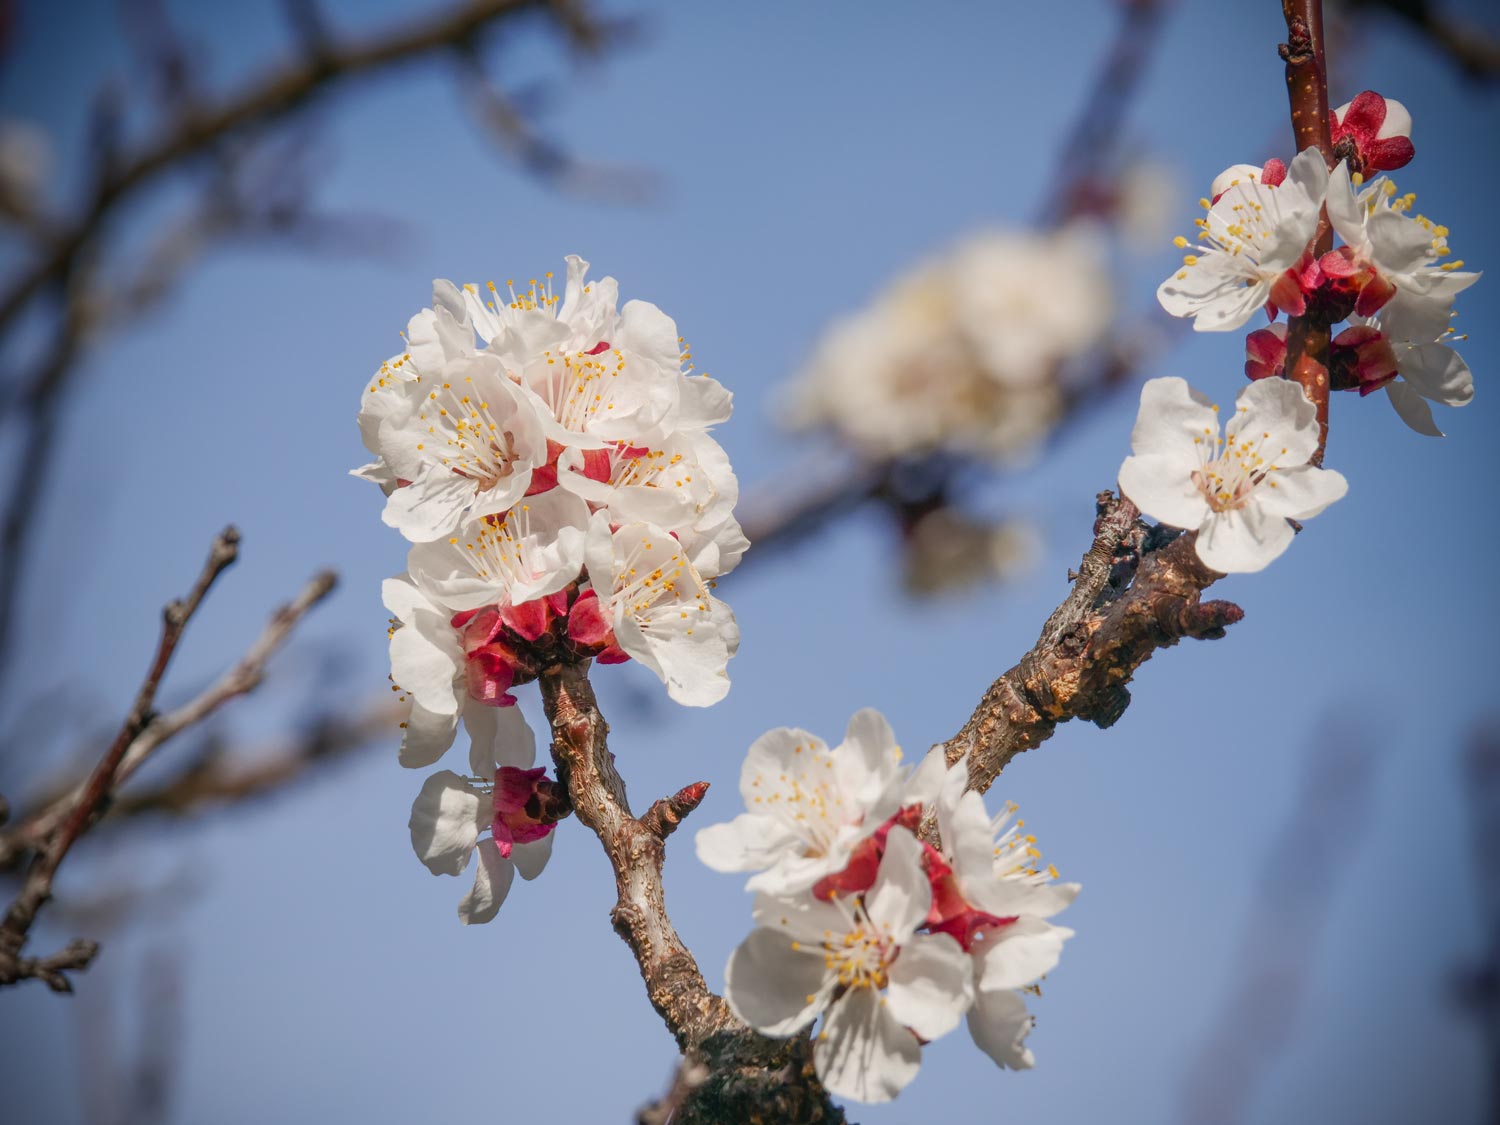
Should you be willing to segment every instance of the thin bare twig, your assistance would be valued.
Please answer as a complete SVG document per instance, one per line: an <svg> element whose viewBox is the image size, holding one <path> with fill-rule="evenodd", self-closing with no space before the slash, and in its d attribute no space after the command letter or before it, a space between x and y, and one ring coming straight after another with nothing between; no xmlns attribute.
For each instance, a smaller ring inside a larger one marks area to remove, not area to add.
<svg viewBox="0 0 1500 1125"><path fill-rule="evenodd" d="M1443 5L1429 0L1344 0L1349 7L1361 11L1385 11L1404 21L1408 26L1425 34L1436 48L1447 56L1469 79L1494 81L1500 75L1500 38L1493 33L1477 27L1445 10Z"/></svg>
<svg viewBox="0 0 1500 1125"><path fill-rule="evenodd" d="M14 983L23 978L19 958L39 909L51 898L54 874L78 838L101 812L132 742L140 735L152 717L156 693L187 624L217 577L238 558L239 533L231 526L216 536L207 561L187 597L170 603L164 608L162 627L156 651L133 704L116 737L75 799L71 801L57 828L34 857L21 890L0 925L0 985ZM65 977L58 973L43 978L55 991L70 991Z"/></svg>
<svg viewBox="0 0 1500 1125"><path fill-rule="evenodd" d="M115 788L133 773L154 750L176 734L206 718L231 698L247 693L260 683L266 661L281 645L299 620L332 590L336 579L329 571L314 577L292 603L279 609L243 658L228 672L195 699L162 717L153 714L155 695L185 627L218 575L234 561L238 553L238 532L229 527L216 538L209 559L188 596L165 607L161 637L154 657L125 723L87 782L42 819L45 829L21 889L0 927L0 986L39 976L57 991L70 991L71 985L55 967L49 976L38 971L38 961L19 957L40 908L51 898L53 877L74 843L102 813ZM88 958L65 967L85 968Z"/></svg>
<svg viewBox="0 0 1500 1125"><path fill-rule="evenodd" d="M146 788L120 791L112 801L109 816L95 831L109 831L148 818L185 819L221 807L242 805L269 798L315 771L346 757L394 729L404 714L404 708L384 697L346 713L320 716L304 730L262 746L235 749L210 736L198 751L189 753L177 773ZM0 871L14 869L39 847L76 791L76 784L66 784L43 795L7 829L0 832ZM128 767L116 781L119 791L142 759L127 753ZM175 724L185 724L185 719L167 718Z"/></svg>
<svg viewBox="0 0 1500 1125"><path fill-rule="evenodd" d="M1305 754L1299 796L1270 843L1231 970L1231 981L1219 1013L1202 1035L1179 1099L1179 1121L1184 1125L1232 1125L1249 1117L1255 1093L1292 1042L1293 1027L1305 1006L1307 989L1316 968L1318 948L1338 886L1356 858L1363 834L1375 819L1369 815L1379 759L1379 730L1342 712L1329 713ZM1264 940L1273 931L1276 941Z"/></svg>
<svg viewBox="0 0 1500 1125"><path fill-rule="evenodd" d="M827 527L836 519L874 503L886 507L903 527L952 501L951 471L933 473L925 462L952 460L950 455L901 461L855 462L835 478L819 480L810 488L799 480L767 482L746 498L745 507L756 514L742 523L753 549L745 560L755 565L781 547ZM1157 33L1171 0L1122 0L1120 21L1099 72L1061 149L1039 209L1038 227L1056 227L1093 208L1101 169L1108 169L1118 149L1128 108L1141 87L1151 55L1163 38ZM1110 392L1127 384L1147 357L1128 347L1100 357L1093 372L1065 389L1065 402L1049 439L1054 439L1087 414L1087 407L1109 400ZM924 482L925 488L902 488L903 481L915 477Z"/></svg>

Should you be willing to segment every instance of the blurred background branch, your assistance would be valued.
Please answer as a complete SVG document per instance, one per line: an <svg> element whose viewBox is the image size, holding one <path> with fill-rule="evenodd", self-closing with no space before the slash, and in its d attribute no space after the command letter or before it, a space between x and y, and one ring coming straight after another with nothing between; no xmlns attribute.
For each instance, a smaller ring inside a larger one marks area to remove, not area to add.
<svg viewBox="0 0 1500 1125"><path fill-rule="evenodd" d="M130 89L105 81L94 99L83 199L73 213L55 213L39 189L44 179L23 152L17 174L0 177L0 211L14 224L5 236L18 244L20 263L0 285L0 342L11 356L28 352L16 342L41 319L44 341L27 362L12 365L0 385L0 424L13 448L0 514L0 673L14 654L17 607L31 531L48 499L45 484L60 437L61 409L83 357L105 332L142 315L164 298L201 256L231 240L281 243L306 252L369 252L383 240L379 221L320 213L309 200L308 137L302 130L312 114L350 87L422 62L455 66L463 82L484 96L475 100L475 116L523 168L566 189L585 188L594 195L639 200L649 189L638 175L590 169L544 135L486 74L484 47L504 28L523 23L548 29L575 51L594 56L614 45L624 27L599 20L579 0L480 0L458 3L382 32L347 39L329 28L314 0L289 0L284 7L294 43L288 60L229 94L215 96L159 0L124 0L119 16L141 65L135 71L157 123L145 140L127 138L123 119ZM149 240L146 254L115 256L112 240L122 219L150 192L193 171L199 175L194 201Z"/></svg>
<svg viewBox="0 0 1500 1125"><path fill-rule="evenodd" d="M39 978L56 992L72 991L66 972L86 968L98 947L90 940L75 941L61 954L43 958L21 956L41 908L52 898L54 878L76 842L107 812L116 791L163 744L182 731L205 720L228 700L252 691L261 681L266 663L282 645L305 614L332 592L336 579L328 571L313 578L292 602L276 611L263 632L236 665L210 687L187 704L163 716L156 713L156 695L186 627L214 582L238 557L239 535L232 526L216 537L207 562L188 596L165 606L161 633L156 652L131 708L115 738L83 784L64 794L22 826L30 862L18 893L0 924L0 986Z"/></svg>

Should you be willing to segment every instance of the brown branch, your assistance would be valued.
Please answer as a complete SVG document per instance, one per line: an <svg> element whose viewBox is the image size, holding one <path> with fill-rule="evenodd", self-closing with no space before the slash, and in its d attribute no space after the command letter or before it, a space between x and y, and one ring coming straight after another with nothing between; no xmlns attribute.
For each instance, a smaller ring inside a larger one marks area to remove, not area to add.
<svg viewBox="0 0 1500 1125"><path fill-rule="evenodd" d="M684 1092L672 1119L676 1125L703 1125L759 1119L782 1123L843 1122L842 1111L832 1104L813 1072L808 1039L771 1040L752 1031L735 1017L724 1000L709 990L698 967L667 916L662 876L666 833L647 822L664 823L656 805L642 820L632 816L623 784L607 745L608 729L589 682L587 664L554 666L540 677L544 705L552 731L552 755L580 821L600 839L614 872L618 898L611 915L614 928L634 954L651 1002L691 1064L701 1062L710 1072L703 1082ZM685 814L703 796L700 782L670 798Z"/></svg>
<svg viewBox="0 0 1500 1125"><path fill-rule="evenodd" d="M1126 114L1145 77L1151 53L1161 45L1160 25L1170 0L1124 0L1119 4L1121 19L1109 49L1055 163L1053 176L1042 198L1041 225L1057 225L1092 209L1101 177L1114 177L1115 171L1109 165L1119 146L1118 141Z"/></svg>
<svg viewBox="0 0 1500 1125"><path fill-rule="evenodd" d="M1172 537L1145 524L1133 504L1106 491L1098 494L1094 541L1085 555L1069 596L1048 619L1035 646L991 685L963 728L943 745L950 764L968 754L969 786L983 793L1013 757L1047 740L1061 722L1081 717L1104 729L1119 719L1130 701L1127 685L1137 669L1160 648L1169 647L1184 638L1215 639L1244 614L1233 602L1200 600L1201 593L1220 576L1197 560L1192 532Z"/></svg>
<svg viewBox="0 0 1500 1125"><path fill-rule="evenodd" d="M151 719L156 693L187 624L216 578L238 558L239 533L231 526L216 536L207 561L187 597L171 602L164 608L162 627L156 651L133 704L121 728L78 795L69 804L57 829L34 857L21 890L0 925L0 986L39 974L27 971L19 958L39 909L51 898L53 877L74 843L100 813L129 748ZM43 977L54 990L63 991L56 982L61 973L54 973L53 978ZM83 969L86 962L70 966Z"/></svg>
<svg viewBox="0 0 1500 1125"><path fill-rule="evenodd" d="M1292 127L1297 152L1317 147L1331 169L1335 161L1331 140L1321 0L1281 0L1289 40L1278 48L1284 62ZM1301 384L1317 412L1320 441L1310 463L1321 466L1327 442L1329 418L1331 322L1326 311L1313 304L1305 315L1288 318L1286 375ZM1324 210L1311 251L1318 258L1332 249L1332 229Z"/></svg>
<svg viewBox="0 0 1500 1125"><path fill-rule="evenodd" d="M320 717L305 731L260 747L234 749L211 739L172 776L149 787L119 792L142 758L127 753L126 763L134 763L117 778L117 793L110 804L109 815L94 831L107 831L146 818L186 819L219 808L268 799L315 771L353 753L395 728L405 711L386 696L349 713ZM33 803L12 828L0 832L0 871L15 869L39 847L76 791L76 782L54 788Z"/></svg>
<svg viewBox="0 0 1500 1125"><path fill-rule="evenodd" d="M118 162L101 178L91 202L79 219L56 234L49 252L18 277L0 298L0 331L6 330L22 308L49 285L67 274L75 257L98 235L121 202L161 174L212 149L226 138L276 121L299 109L328 88L470 42L492 22L532 9L548 9L579 43L589 25L576 4L535 0L468 0L432 17L357 44L343 45L324 44L321 50L254 83L216 107L195 109L135 156Z"/></svg>
<svg viewBox="0 0 1500 1125"><path fill-rule="evenodd" d="M154 750L176 734L204 719L230 699L249 692L261 682L266 661L281 645L299 620L331 591L336 579L328 571L313 578L292 603L276 611L267 627L233 668L191 702L161 717L153 714L155 695L185 627L217 576L237 558L239 533L228 527L215 541L209 559L189 595L166 606L158 648L130 712L119 733L85 784L36 820L31 829L39 843L21 890L0 927L0 986L39 975L34 960L19 957L40 908L51 898L53 877L74 843L105 811L112 792L136 770Z"/></svg>

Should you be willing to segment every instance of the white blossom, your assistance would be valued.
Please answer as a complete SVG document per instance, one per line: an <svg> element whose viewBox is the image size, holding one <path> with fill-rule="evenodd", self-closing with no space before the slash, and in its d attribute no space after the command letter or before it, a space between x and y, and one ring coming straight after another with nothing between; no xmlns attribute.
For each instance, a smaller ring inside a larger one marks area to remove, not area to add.
<svg viewBox="0 0 1500 1125"><path fill-rule="evenodd" d="M874 885L861 898L821 901L809 893L794 897L759 896L755 912L757 927L732 954L726 967L726 998L738 1016L764 1035L789 1036L824 1016L814 1047L814 1063L820 1080L833 1095L869 1102L889 1101L916 1076L922 1040L931 1041L953 1029L974 1001L970 961L952 937L917 933L931 905L931 891L921 863L921 846L906 828L892 828Z"/></svg>
<svg viewBox="0 0 1500 1125"><path fill-rule="evenodd" d="M962 903L940 902L944 917L934 922L935 928L955 935L973 960L977 1003L968 1016L969 1029L977 1045L999 1064L1014 1069L1031 1068L1035 1059L1023 1043L1032 1026L1020 990L1030 987L1056 966L1064 942L1074 935L1071 929L1053 924L1049 919L1072 903L1081 889L1077 883L1057 883L1055 868L1039 869L1040 855L1033 836L1021 834L1024 822L1012 820L1017 807L1010 803L993 819L987 815L981 795L967 788L968 775L966 759L946 768L941 748L933 749L921 773L941 766L945 770L935 806L943 857L949 865Z"/></svg>
<svg viewBox="0 0 1500 1125"><path fill-rule="evenodd" d="M651 444L625 443L602 452L607 459L608 477L588 475L589 453L574 448L560 457L558 479L561 487L587 499L592 505L607 512L612 524L649 523L667 530L678 539L697 572L704 578L718 577L733 569L749 545L732 512L738 499L738 483L725 452L708 433L698 430L677 431Z"/></svg>
<svg viewBox="0 0 1500 1125"><path fill-rule="evenodd" d="M821 339L793 387L786 420L795 428L828 428L866 457L881 459L949 450L999 459L1015 459L1034 449L1064 411L1062 369L1098 344L1112 316L1113 295L1105 265L1102 240L1088 227L1053 233L991 232L975 235L888 286L866 308L835 323Z"/></svg>
<svg viewBox="0 0 1500 1125"><path fill-rule="evenodd" d="M400 400L379 420L377 441L382 459L398 477L411 482L390 492L382 519L414 542L427 542L449 535L463 520L504 513L527 493L533 470L547 460L547 447L540 416L532 398L520 389L497 357L482 353L447 359L434 373L393 387Z"/></svg>
<svg viewBox="0 0 1500 1125"><path fill-rule="evenodd" d="M1354 266L1372 269L1376 277L1364 286L1356 311L1368 315L1398 292L1417 306L1428 305L1431 316L1450 313L1455 296L1478 280L1480 274L1458 270L1463 261L1449 261L1448 229L1420 215L1409 214L1415 202L1415 194L1398 195L1394 182L1382 176L1358 189L1346 164L1341 162L1330 175L1327 198L1327 213L1336 232L1344 240Z"/></svg>
<svg viewBox="0 0 1500 1125"><path fill-rule="evenodd" d="M681 544L660 526L642 522L630 523L612 531L606 512L593 517L585 547L587 573L621 649L661 678L673 700L688 706L707 706L723 698L730 688L726 665L738 648L740 634L731 609L710 593L708 582L694 569Z"/></svg>
<svg viewBox="0 0 1500 1125"><path fill-rule="evenodd" d="M411 705L403 730L400 764L417 768L436 762L453 743L461 713L470 706L465 687L465 663L463 647L457 630L452 626L449 612L429 599L406 574L386 580L381 587L384 605L395 616L389 639L393 683Z"/></svg>
<svg viewBox="0 0 1500 1125"><path fill-rule="evenodd" d="M1180 378L1157 378L1144 384L1138 417L1131 435L1133 455L1124 461L1119 474L1120 489L1144 513L1168 525L1198 532L1195 551L1206 566L1225 573L1258 571L1289 547L1294 531L1287 521L1310 519L1347 492L1347 483L1341 474L1309 465L1319 439L1315 409L1298 383L1277 377L1250 382L1238 396L1235 413L1220 436L1218 408Z"/></svg>
<svg viewBox="0 0 1500 1125"><path fill-rule="evenodd" d="M1297 265L1315 234L1328 183L1328 173L1321 152L1309 147L1293 160L1282 183L1274 187L1248 178L1228 188L1216 202L1203 201L1207 216L1197 221L1200 245L1185 255L1183 266L1159 286L1157 296L1163 308L1174 317L1193 316L1195 331L1222 331L1238 329L1271 300L1300 313L1301 287L1287 272ZM1178 238L1178 246L1189 247L1188 239Z"/></svg>
<svg viewBox="0 0 1500 1125"><path fill-rule="evenodd" d="M583 565L584 544L590 517L587 503L575 495L557 488L522 500L503 516L489 516L464 524L455 535L441 541L414 545L408 556L408 569L414 581L432 600L452 610L468 610L496 604L519 605L560 591L579 577Z"/></svg>
<svg viewBox="0 0 1500 1125"><path fill-rule="evenodd" d="M1452 407L1468 406L1474 395L1473 377L1465 360L1444 341L1451 338L1450 316L1428 302L1411 301L1399 293L1372 318L1350 317L1351 324L1367 325L1380 331L1393 351L1398 377L1383 387L1400 418L1415 431L1430 436L1443 436L1433 417L1429 401Z"/></svg>
<svg viewBox="0 0 1500 1125"><path fill-rule="evenodd" d="M544 869L553 847L553 834L549 832L536 841L511 845L508 857L492 837L480 838L491 829L495 816L493 797L497 767L528 769L535 760L535 738L518 708L483 708L465 719L471 740L469 777L445 769L429 775L412 807L409 825L414 851L433 874L461 875L477 852L474 885L459 903L458 914L464 925L492 921L508 893L516 872L529 881Z"/></svg>
<svg viewBox="0 0 1500 1125"><path fill-rule="evenodd" d="M758 871L748 882L748 889L783 895L804 891L847 866L855 846L875 832L902 804L901 750L886 719L875 709L863 709L850 718L843 742L831 750L823 740L804 730L783 727L769 731L752 743L741 771L740 788L747 810L732 821L700 829L695 840L699 860L720 872Z"/></svg>

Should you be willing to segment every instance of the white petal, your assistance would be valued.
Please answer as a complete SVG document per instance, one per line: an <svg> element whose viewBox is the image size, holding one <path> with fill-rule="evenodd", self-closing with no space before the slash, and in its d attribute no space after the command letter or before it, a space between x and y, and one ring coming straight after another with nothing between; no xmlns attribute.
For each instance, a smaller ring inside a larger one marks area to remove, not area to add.
<svg viewBox="0 0 1500 1125"><path fill-rule="evenodd" d="M889 972L888 1006L891 1014L898 1023L910 1028L924 1040L931 1041L955 1028L974 999L973 964L956 941L946 934L918 936L904 945Z"/></svg>
<svg viewBox="0 0 1500 1125"><path fill-rule="evenodd" d="M465 509L475 497L474 481L456 475L441 467L429 467L407 485L393 490L382 513L383 522L396 529L412 542L427 542L449 534L460 522Z"/></svg>
<svg viewBox="0 0 1500 1125"><path fill-rule="evenodd" d="M854 923L853 917L845 900L822 900L809 893L801 892L790 895L756 894L752 915L757 926L773 929L816 949L829 933L841 935L849 932Z"/></svg>
<svg viewBox="0 0 1500 1125"><path fill-rule="evenodd" d="M1241 327L1269 300L1270 284L1260 278L1252 262L1222 252L1209 250L1201 252L1195 265L1185 265L1160 285L1157 291L1158 301L1171 316L1194 316L1194 331L1229 331Z"/></svg>
<svg viewBox="0 0 1500 1125"><path fill-rule="evenodd" d="M515 868L511 861L501 856L494 841L487 838L478 844L478 861L473 889L459 902L458 912L461 922L466 925L490 922L495 917L514 880Z"/></svg>
<svg viewBox="0 0 1500 1125"><path fill-rule="evenodd" d="M1365 211L1354 193L1347 163L1342 161L1329 174L1326 198L1326 205L1329 219L1338 235L1352 247L1359 248L1367 244L1364 232Z"/></svg>
<svg viewBox="0 0 1500 1125"><path fill-rule="evenodd" d="M998 931L993 931L972 951L979 963L979 989L989 991L1022 988L1035 982L1056 966L1065 940L1073 936L1073 931L1036 918L1023 917Z"/></svg>
<svg viewBox="0 0 1500 1125"><path fill-rule="evenodd" d="M1190 475L1198 466L1181 456L1166 454L1151 454L1127 457L1120 467L1118 482L1121 493L1146 515L1169 526L1184 529L1197 529L1210 511L1207 501ZM1203 441L1213 440L1204 436Z"/></svg>
<svg viewBox="0 0 1500 1125"><path fill-rule="evenodd" d="M405 768L421 768L437 762L451 746L455 738L459 717L457 712L447 713L429 711L414 702L405 723L398 761Z"/></svg>
<svg viewBox="0 0 1500 1125"><path fill-rule="evenodd" d="M889 722L874 708L866 708L856 713L848 723L843 744L834 750L835 768L841 785L868 819L883 820L898 811L900 796L900 771L901 751Z"/></svg>
<svg viewBox="0 0 1500 1125"><path fill-rule="evenodd" d="M895 826L889 833L876 880L865 900L871 921L886 928L897 943L905 942L925 919L931 906L931 886L922 865L922 848L912 833L903 827Z"/></svg>
<svg viewBox="0 0 1500 1125"><path fill-rule="evenodd" d="M695 846L699 860L711 869L722 872L755 871L769 867L784 854L793 855L799 850L799 839L786 826L770 817L746 813L729 822L709 826L700 830L695 837Z"/></svg>
<svg viewBox="0 0 1500 1125"><path fill-rule="evenodd" d="M529 881L536 878L545 867L551 856L557 831L554 830L538 840L513 845L511 857L517 871L523 879Z"/></svg>
<svg viewBox="0 0 1500 1125"><path fill-rule="evenodd" d="M494 707L470 700L464 708L464 720L471 739L470 758L471 771L476 776L493 779L497 765L527 770L534 764L536 753L535 735L518 706Z"/></svg>
<svg viewBox="0 0 1500 1125"><path fill-rule="evenodd" d="M827 1003L836 981L825 969L821 946L808 947L776 929L757 927L731 955L725 969L725 997L737 1016L762 1034L784 1037L811 1023Z"/></svg>
<svg viewBox="0 0 1500 1125"><path fill-rule="evenodd" d="M1032 1029L1033 1023L1020 996L1013 992L979 992L968 1018L969 1030L977 1046L1001 1066L1013 1069L1029 1069L1035 1064L1032 1052L1023 1044Z"/></svg>
<svg viewBox="0 0 1500 1125"><path fill-rule="evenodd" d="M1235 416L1225 424L1226 445L1233 445L1235 438L1261 444L1266 461L1285 468L1306 463L1316 450L1318 433L1315 408L1299 383L1286 378L1266 378L1249 383L1237 396Z"/></svg>
<svg viewBox="0 0 1500 1125"><path fill-rule="evenodd" d="M1431 408L1426 399L1409 384L1401 381L1394 381L1387 384L1385 388L1390 401L1400 417L1409 427L1418 432L1429 436L1440 437L1445 436L1435 423Z"/></svg>
<svg viewBox="0 0 1500 1125"><path fill-rule="evenodd" d="M1279 470L1269 475L1255 491L1254 502L1268 515L1303 520L1316 516L1347 493L1348 485L1346 479L1336 471L1320 469L1310 465L1303 465L1287 470Z"/></svg>
<svg viewBox="0 0 1500 1125"><path fill-rule="evenodd" d="M456 773L445 770L429 775L413 805L409 821L412 844L417 855L433 874L457 875L464 870L474 849L480 828L479 823L483 802L468 783Z"/></svg>
<svg viewBox="0 0 1500 1125"><path fill-rule="evenodd" d="M382 584L382 600L386 609L400 621L409 622L418 609L433 611L435 607L417 587L407 574L384 580Z"/></svg>
<svg viewBox="0 0 1500 1125"><path fill-rule="evenodd" d="M780 727L770 730L756 739L750 746L742 766L739 785L741 795L748 808L757 796L763 794L762 786L789 769L801 770L795 766L802 753L819 756L827 752L827 745L815 735L799 728Z"/></svg>
<svg viewBox="0 0 1500 1125"><path fill-rule="evenodd" d="M950 771L943 747L934 745L906 781L901 800L901 804L928 804L936 800ZM953 769L967 770L962 759Z"/></svg>
<svg viewBox="0 0 1500 1125"><path fill-rule="evenodd" d="M996 877L987 882L974 885L965 885L965 893L978 908L998 917L1027 916L1038 918L1048 918L1058 913L1074 902L1081 888L1077 883L1032 883L1012 878Z"/></svg>
<svg viewBox="0 0 1500 1125"><path fill-rule="evenodd" d="M1404 352L1398 352L1398 369L1401 376L1423 397L1451 406L1465 406L1472 400L1474 393L1473 378L1468 365L1456 351L1440 343L1427 343L1414 346Z"/></svg>
<svg viewBox="0 0 1500 1125"><path fill-rule="evenodd" d="M817 1074L830 1093L870 1104L892 1100L917 1074L920 1062L920 1045L915 1035L895 1021L877 993L868 988L850 990L833 1005L817 1038L813 1052Z"/></svg>
<svg viewBox="0 0 1500 1125"><path fill-rule="evenodd" d="M454 630L441 616L426 610L415 610L410 622L395 630L390 639L390 657L393 681L423 707L435 713L452 714L460 710L456 680L463 665L463 654Z"/></svg>
<svg viewBox="0 0 1500 1125"><path fill-rule="evenodd" d="M1211 514L1200 529L1195 546L1199 558L1206 566L1223 573L1249 573L1261 570L1286 550L1295 533L1284 517L1267 515L1253 499L1251 504L1242 510Z"/></svg>
<svg viewBox="0 0 1500 1125"><path fill-rule="evenodd" d="M1131 432L1131 449L1137 455L1179 456L1186 464L1197 465L1193 439L1206 436L1217 436L1219 429L1218 415L1211 400L1179 377L1162 377L1149 380L1142 386L1137 419Z"/></svg>

